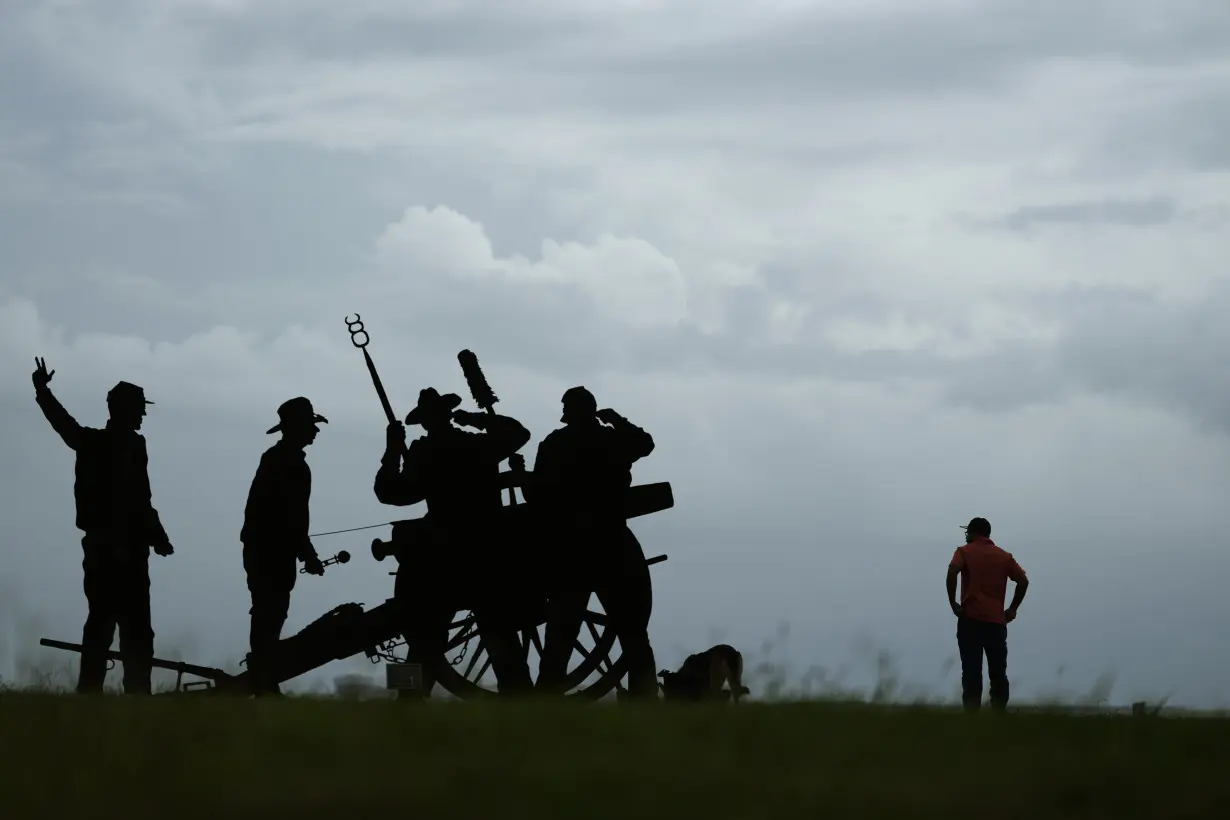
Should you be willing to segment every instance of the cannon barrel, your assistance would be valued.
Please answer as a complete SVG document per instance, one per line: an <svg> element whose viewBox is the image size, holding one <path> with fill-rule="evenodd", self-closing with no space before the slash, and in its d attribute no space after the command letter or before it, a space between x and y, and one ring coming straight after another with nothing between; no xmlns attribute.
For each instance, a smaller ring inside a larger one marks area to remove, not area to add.
<svg viewBox="0 0 1230 820"><path fill-rule="evenodd" d="M674 507L673 491L669 481L632 486L628 489L625 501L625 518L630 519L662 511ZM392 538L387 541L376 539L372 541L371 550L374 560L381 561L391 555L395 556L402 550L423 539L427 521L424 517L393 522ZM504 532L513 532L527 520L526 516L533 516L534 504L530 504L503 507L501 514L504 518Z"/></svg>
<svg viewBox="0 0 1230 820"><path fill-rule="evenodd" d="M361 603L346 603L333 608L291 636L280 640L274 653L274 675L280 684L337 660L343 660L362 653L371 657L379 646L399 636L400 628L392 601L387 601L366 611Z"/></svg>

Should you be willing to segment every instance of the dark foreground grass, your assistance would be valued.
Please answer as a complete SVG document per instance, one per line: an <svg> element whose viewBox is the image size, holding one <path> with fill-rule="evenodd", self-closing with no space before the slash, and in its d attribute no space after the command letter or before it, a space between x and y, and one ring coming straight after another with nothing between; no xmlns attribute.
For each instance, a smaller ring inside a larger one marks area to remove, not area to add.
<svg viewBox="0 0 1230 820"><path fill-rule="evenodd" d="M185 698L83 700L64 696L0 694L0 812L7 818L313 818L405 817L429 820L518 818L756 820L779 818L983 817L990 818L1230 818L1230 720L1021 714L965 716L948 710L811 703L702 708L452 704L405 705L400 703L289 699L279 702Z"/></svg>

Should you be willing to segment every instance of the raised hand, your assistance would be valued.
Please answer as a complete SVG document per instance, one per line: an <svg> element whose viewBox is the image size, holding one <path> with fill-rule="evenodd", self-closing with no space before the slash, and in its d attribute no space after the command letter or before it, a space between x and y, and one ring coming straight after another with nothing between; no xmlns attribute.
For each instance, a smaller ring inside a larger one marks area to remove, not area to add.
<svg viewBox="0 0 1230 820"><path fill-rule="evenodd" d="M481 428L486 420L485 414L475 413L471 411L458 409L453 412L452 416L452 420L461 426Z"/></svg>
<svg viewBox="0 0 1230 820"><path fill-rule="evenodd" d="M36 357L36 368L32 375L32 381L36 389L44 389L52 379L54 375L55 371L48 371L44 359Z"/></svg>
<svg viewBox="0 0 1230 820"><path fill-rule="evenodd" d="M623 420L622 416L611 408L606 408L599 410L595 414L599 421L609 424L614 426Z"/></svg>

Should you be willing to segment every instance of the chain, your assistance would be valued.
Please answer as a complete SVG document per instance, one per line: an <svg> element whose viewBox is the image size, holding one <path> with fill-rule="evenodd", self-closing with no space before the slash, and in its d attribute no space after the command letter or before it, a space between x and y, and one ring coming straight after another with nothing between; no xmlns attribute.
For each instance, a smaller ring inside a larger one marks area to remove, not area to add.
<svg viewBox="0 0 1230 820"><path fill-rule="evenodd" d="M463 633L466 637L465 641L463 642L458 655L449 662L453 666L458 665L465 657L468 650L468 646L474 635L474 631L467 626L467 631ZM473 617L472 611L467 611L465 618Z"/></svg>

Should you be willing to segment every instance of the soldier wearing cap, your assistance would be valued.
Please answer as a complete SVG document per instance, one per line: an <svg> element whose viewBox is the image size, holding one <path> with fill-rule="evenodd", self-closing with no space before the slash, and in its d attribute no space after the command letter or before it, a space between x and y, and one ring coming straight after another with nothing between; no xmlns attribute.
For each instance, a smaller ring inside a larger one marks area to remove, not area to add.
<svg viewBox="0 0 1230 820"><path fill-rule="evenodd" d="M395 422L387 428L386 449L374 482L374 492L381 503L405 507L425 500L432 541L414 550L412 571L397 574L394 598L402 603L409 663L421 665L423 687L412 696L429 697L446 650L448 627L458 608L456 587L448 582L464 573L475 600L474 609L501 692L527 692L533 688L527 665L507 616L516 593L495 571L501 547L497 521L502 509L500 463L512 456L531 439L530 432L518 421L508 416L457 410L462 398L427 387L420 392L417 406L406 417L405 424L420 424L426 432L406 447L404 425ZM461 430L455 423L481 431Z"/></svg>
<svg viewBox="0 0 1230 820"><path fill-rule="evenodd" d="M289 608L291 595L297 576L297 560L302 561L308 574L323 575L323 566L309 538L309 506L311 490L311 470L306 461L305 448L315 441L321 423L328 423L326 418L316 413L310 401L303 396L285 401L278 409L279 423L267 430L267 434L281 432L281 438L263 454L249 490L240 539L243 545L243 561L252 602L250 610L250 652L248 663L254 696L281 695L274 658Z"/></svg>
<svg viewBox="0 0 1230 820"><path fill-rule="evenodd" d="M160 556L170 556L174 551L152 502L146 443L139 431L149 404L141 387L121 380L107 394L109 418L104 429L85 427L73 418L48 388L55 371L48 371L44 360L38 357L32 377L37 403L59 437L76 453L75 480L76 525L82 532L84 590L88 604L77 689L80 694L102 693L108 654L118 626L123 665L123 686L126 694L150 694L154 636L151 624L149 561L150 547Z"/></svg>
<svg viewBox="0 0 1230 820"><path fill-rule="evenodd" d="M581 385L567 390L562 397L564 426L550 433L540 442L526 497L538 511L550 549L550 607L537 687L546 692L558 690L564 677L589 596L596 590L629 666L629 697L657 698L657 669L647 630L652 606L651 583L644 553L627 524L625 498L631 483L631 465L652 453L655 446L652 436L611 409L599 410L594 395Z"/></svg>

